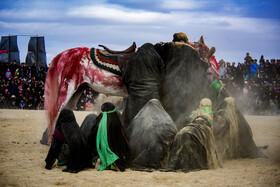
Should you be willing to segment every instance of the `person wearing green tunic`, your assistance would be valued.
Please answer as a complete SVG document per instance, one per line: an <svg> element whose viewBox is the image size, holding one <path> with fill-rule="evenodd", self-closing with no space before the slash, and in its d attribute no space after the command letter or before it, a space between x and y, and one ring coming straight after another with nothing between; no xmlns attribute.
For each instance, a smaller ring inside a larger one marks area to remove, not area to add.
<svg viewBox="0 0 280 187"><path fill-rule="evenodd" d="M90 133L88 140L93 161L93 165L95 165L97 160L100 159L101 163L97 170L101 171L105 169L111 169L116 170L125 171L126 165L126 159L129 152L129 148L127 139L121 122L119 118L118 112L113 104L108 102L103 104L101 108L102 112L100 114L96 119Z"/></svg>

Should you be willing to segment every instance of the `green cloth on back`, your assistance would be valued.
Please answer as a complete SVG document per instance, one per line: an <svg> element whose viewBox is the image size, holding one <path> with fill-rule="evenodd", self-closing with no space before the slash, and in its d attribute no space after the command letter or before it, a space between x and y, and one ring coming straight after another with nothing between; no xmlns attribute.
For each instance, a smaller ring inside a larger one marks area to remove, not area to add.
<svg viewBox="0 0 280 187"><path fill-rule="evenodd" d="M210 114L208 115L212 115L212 113L213 113L211 108L210 107L206 107L200 106L200 109L203 109L205 113ZM213 123L212 120L208 119L208 121L211 125L212 127Z"/></svg>
<svg viewBox="0 0 280 187"><path fill-rule="evenodd" d="M114 109L114 110L106 112L103 112L103 115L101 120L100 121L97 133L96 141L96 145L99 156L101 161L101 164L100 167L96 170L101 171L105 169L106 169L118 159L120 158L117 155L111 151L108 144L107 131L107 113L111 113L116 112L116 109Z"/></svg>
<svg viewBox="0 0 280 187"><path fill-rule="evenodd" d="M210 107L206 107L200 106L200 109L203 109L205 113L209 114L210 116L212 113L212 111Z"/></svg>
<svg viewBox="0 0 280 187"><path fill-rule="evenodd" d="M211 85L211 97L212 103L216 102L217 98L218 98L220 89L221 87L221 83L217 80L215 81L213 81Z"/></svg>

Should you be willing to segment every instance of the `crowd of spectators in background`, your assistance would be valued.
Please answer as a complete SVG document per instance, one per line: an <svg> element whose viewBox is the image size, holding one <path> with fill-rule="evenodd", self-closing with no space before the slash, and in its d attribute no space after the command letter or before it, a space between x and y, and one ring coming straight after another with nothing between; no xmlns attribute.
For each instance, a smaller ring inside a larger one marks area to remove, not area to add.
<svg viewBox="0 0 280 187"><path fill-rule="evenodd" d="M14 61L10 63L0 63L0 108L17 109L44 109L44 84L47 72L47 66L42 66L38 68L34 64L30 67L23 63L19 64L21 63Z"/></svg>
<svg viewBox="0 0 280 187"><path fill-rule="evenodd" d="M98 93L94 91L90 88L89 87L86 91L85 89L81 96L79 101L78 102L76 107L75 110L84 111L84 110L87 111L92 111L94 106L93 106L95 99L98 95Z"/></svg>
<svg viewBox="0 0 280 187"><path fill-rule="evenodd" d="M40 110L44 110L44 93L45 81L48 69L48 67L44 65L38 68L34 64L30 67L23 63L19 64L21 63L14 61L10 63L0 63L0 108L5 109L21 109ZM86 89L83 93L77 105L76 110L91 110L93 106L94 97L98 94L91 89Z"/></svg>
<svg viewBox="0 0 280 187"><path fill-rule="evenodd" d="M219 60L219 79L221 79L229 91L235 99L239 108L246 114L257 115L280 115L280 59L265 60L263 56L258 60L251 57L249 53L247 53L243 63L238 63L236 66L235 62L230 63L223 60ZM36 67L34 63L30 68L24 63L14 61L10 63L0 63L0 108L17 109L26 109L39 110L44 109L44 84L48 69L46 66ZM75 109L78 110L86 110L90 111L93 107L94 99L98 94L91 89L87 89L83 93Z"/></svg>
<svg viewBox="0 0 280 187"><path fill-rule="evenodd" d="M266 60L263 56L258 60L252 58L248 52L244 59L244 63L238 63L236 66L235 62L230 63L223 60L219 60L220 71L219 69L220 79L224 82L226 87L236 100L237 104L245 114L258 115L280 115L280 59L274 60L276 59Z"/></svg>

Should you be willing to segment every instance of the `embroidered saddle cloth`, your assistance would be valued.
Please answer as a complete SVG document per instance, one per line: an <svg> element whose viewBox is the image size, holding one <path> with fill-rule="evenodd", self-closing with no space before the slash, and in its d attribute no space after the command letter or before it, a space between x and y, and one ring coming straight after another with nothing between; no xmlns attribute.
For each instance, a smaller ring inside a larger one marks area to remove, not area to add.
<svg viewBox="0 0 280 187"><path fill-rule="evenodd" d="M118 58L116 55L112 55L109 53L107 51L95 48L91 48L91 58L94 64L99 67L115 74L121 76L121 71L118 64Z"/></svg>
<svg viewBox="0 0 280 187"><path fill-rule="evenodd" d="M91 58L95 65L99 67L115 74L121 76L121 72L120 68L126 61L128 59L135 53L136 45L134 41L132 45L127 49L123 51L114 51L106 47L107 46L99 45L99 46L103 47L105 50L95 48L91 48Z"/></svg>

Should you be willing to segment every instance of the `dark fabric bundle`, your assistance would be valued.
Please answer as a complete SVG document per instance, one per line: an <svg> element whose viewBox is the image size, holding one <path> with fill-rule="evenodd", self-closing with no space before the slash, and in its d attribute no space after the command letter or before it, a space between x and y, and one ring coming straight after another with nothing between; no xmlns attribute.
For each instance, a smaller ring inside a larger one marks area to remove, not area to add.
<svg viewBox="0 0 280 187"><path fill-rule="evenodd" d="M237 109L238 120L239 126L239 131L238 135L239 141L239 156L243 158L259 158L259 157L263 158L267 158L267 156L263 153L260 150L256 145L253 139L253 135L250 127L247 121L241 112Z"/></svg>
<svg viewBox="0 0 280 187"><path fill-rule="evenodd" d="M222 159L245 158L251 158L266 157L258 148L255 143L253 139L253 135L250 127L248 123L242 114L237 107L233 98L231 97L222 97L222 96L218 99L222 99L223 102L219 101L217 102L221 103L217 111L214 112L214 124L213 128L216 141L217 150L219 154Z"/></svg>
<svg viewBox="0 0 280 187"><path fill-rule="evenodd" d="M129 124L145 104L151 99L159 99L159 87L161 75L162 71L164 67L164 64L161 58L155 50L153 45L149 43L145 43L147 44L142 45L138 51L126 62L122 68L122 77L123 83L127 86L129 94L128 108L125 110L128 110L128 117L129 119L128 124L124 124L126 128Z"/></svg>
<svg viewBox="0 0 280 187"><path fill-rule="evenodd" d="M129 151L129 148L127 139L122 125L117 112L112 112L114 113L108 113L107 116L107 131L108 143L110 148L112 152L116 154L119 158L115 163L120 170L124 171L126 167L126 162L125 160L128 155ZM88 143L90 147L90 151L94 162L99 156L97 151L96 142L96 138L100 121L102 119L103 113L101 113L96 119L94 123L88 138ZM111 103L104 103L101 108L102 112L106 112L111 111L115 109L115 106Z"/></svg>
<svg viewBox="0 0 280 187"><path fill-rule="evenodd" d="M143 107L133 120L127 130L127 134L129 138L130 146L130 162L131 168L135 170L152 169L165 169L168 157L170 146L177 131L175 124L167 113L163 108L160 102L156 99L152 99Z"/></svg>
<svg viewBox="0 0 280 187"><path fill-rule="evenodd" d="M178 170L186 172L193 170L210 169L216 168L218 165L218 158L216 153L215 144L215 139L211 129L208 125L207 119L202 118L192 122L188 124L177 133L175 137L171 148L169 157L167 170Z"/></svg>
<svg viewBox="0 0 280 187"><path fill-rule="evenodd" d="M174 121L176 125L182 121L194 110L195 110L199 103L202 98L208 98L208 89L209 85L206 72L208 65L200 59L200 55L198 53L194 48L187 44L179 42L168 42L166 43L159 43L154 46L156 50L163 60L165 64L165 68L162 80L160 86L160 100L164 108Z"/></svg>
<svg viewBox="0 0 280 187"><path fill-rule="evenodd" d="M63 170L67 172L76 173L83 169L83 168L91 166L91 161L87 144L87 139L82 132L76 121L73 111L67 109L63 109L60 114L57 121L55 130L63 134L64 139L58 138L54 135L52 141L51 146L46 159L45 158L46 164L46 169L51 169L52 166L57 158L58 158L64 143L66 143L69 147L69 154L67 159L66 157L67 163L67 169Z"/></svg>
<svg viewBox="0 0 280 187"><path fill-rule="evenodd" d="M94 114L91 114L87 115L82 124L80 127L81 130L85 137L88 137L94 124L95 120L97 117L98 116Z"/></svg>

